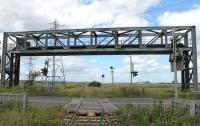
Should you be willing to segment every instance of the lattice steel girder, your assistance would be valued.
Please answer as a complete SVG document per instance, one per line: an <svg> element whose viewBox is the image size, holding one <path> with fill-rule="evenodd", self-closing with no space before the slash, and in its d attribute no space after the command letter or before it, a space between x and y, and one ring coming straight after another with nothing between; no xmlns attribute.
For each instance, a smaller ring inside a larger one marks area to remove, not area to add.
<svg viewBox="0 0 200 126"><path fill-rule="evenodd" d="M12 51L12 53L19 54L22 56L53 56L51 55L57 56L74 55L162 55L162 54L166 55L172 53L172 52L171 48L167 47L163 48L159 47L143 48L136 47L136 48L127 47L119 48L115 48L111 46L109 47L111 48L95 48L97 49L89 48L83 48L83 46L77 49L71 49L73 48L67 49L60 49L42 50L16 50ZM193 49L190 47L184 47L179 50L190 51Z"/></svg>
<svg viewBox="0 0 200 126"><path fill-rule="evenodd" d="M63 33L80 32L101 32L106 33L106 31L124 31L126 32L131 31L135 31L142 30L151 31L151 30L155 33L153 30L171 30L171 34L173 30L175 27L176 31L188 30L192 30L190 29L194 26L163 26L165 27L160 26L158 27L129 27L113 28L97 28L81 29L74 29L58 30L47 30L37 31L33 31L17 32L9 32L10 35L15 35L19 34L17 35L28 34L37 34L48 33L46 34L53 33ZM108 33L111 34L113 33Z"/></svg>
<svg viewBox="0 0 200 126"><path fill-rule="evenodd" d="M31 40L35 41L36 45L36 46L33 47L42 47L44 48L48 46L51 39L56 39L59 46L64 47L69 47L74 45L75 46L79 44L89 47L95 48L99 46L100 44L105 45L112 44L110 45L115 45L116 47L122 45L130 45L129 43L127 44L123 43L130 37L137 38L136 43L140 45L141 48L143 43L143 45L149 45L149 41L152 44L156 42L156 40L162 44L164 43L163 40L167 46L168 38L167 37L173 36L173 27L142 27L130 27L128 28L105 28L83 29L77 29L61 30L57 31L53 30L43 31L38 31L16 32L9 32L8 34L10 38L13 37L12 41L16 38L26 38L27 40ZM190 29L190 27L176 27L177 29L177 34L180 36L184 36ZM148 41L148 40L144 42L145 37L152 37L157 39ZM110 40L104 40L103 42L101 38L106 38L106 39L110 38ZM61 39L66 39L65 43L60 40ZM84 41L81 39L89 39L91 40ZM123 38L127 38L125 39L123 41Z"/></svg>
<svg viewBox="0 0 200 126"><path fill-rule="evenodd" d="M10 63L10 58L12 54L18 57L16 61L20 61L20 56L31 56L72 55L116 55L149 54L171 54L172 52L171 43L170 39L175 35L177 39L180 46L179 49L187 53L187 52L191 54L191 59L192 60L188 59L190 65L185 65L185 69L182 73L182 83L190 83L188 78L192 78L192 84L197 87L198 78L197 77L197 60L196 39L196 35L195 26L168 26L164 27L132 27L110 28L101 28L79 29L53 30L34 31L14 32L8 32L4 33L2 60L2 76L1 74L2 81L1 86L5 85L7 79L11 85L14 77L14 81L19 79L18 74L19 65L17 62L13 63ZM8 48L8 43L12 43L15 45L12 49ZM5 72L13 67L15 70L10 71L12 75ZM188 69L193 70L188 73ZM186 85L181 87L187 87ZM190 66L191 68L186 68ZM185 55L187 58L187 54ZM15 64L15 66L12 65Z"/></svg>

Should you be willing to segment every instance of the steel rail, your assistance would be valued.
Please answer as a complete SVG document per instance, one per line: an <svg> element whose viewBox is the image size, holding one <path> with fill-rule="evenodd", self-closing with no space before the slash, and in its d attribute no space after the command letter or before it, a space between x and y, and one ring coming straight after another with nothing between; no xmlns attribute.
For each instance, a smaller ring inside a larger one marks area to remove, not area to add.
<svg viewBox="0 0 200 126"><path fill-rule="evenodd" d="M79 114L79 110L82 104L82 100L81 98L80 104L75 108L75 112L73 116L69 122L69 126L75 126L75 123Z"/></svg>
<svg viewBox="0 0 200 126"><path fill-rule="evenodd" d="M110 118L108 114L105 110L99 99L97 100L102 111L103 112L107 122L109 125L112 124L112 120Z"/></svg>

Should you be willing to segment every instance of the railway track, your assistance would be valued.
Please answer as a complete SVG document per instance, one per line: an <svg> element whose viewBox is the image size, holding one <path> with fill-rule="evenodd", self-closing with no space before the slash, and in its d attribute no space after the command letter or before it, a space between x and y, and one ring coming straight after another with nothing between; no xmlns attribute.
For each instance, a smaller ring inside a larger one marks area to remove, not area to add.
<svg viewBox="0 0 200 126"><path fill-rule="evenodd" d="M105 109L103 104L99 98L98 100L99 106L100 106L106 120L107 124L107 125L114 126L112 125L117 125L117 118L115 117L114 116L112 113L108 113ZM109 100L102 100L107 102Z"/></svg>
<svg viewBox="0 0 200 126"><path fill-rule="evenodd" d="M67 114L64 120L65 124L63 125L68 126L100 126L98 125L105 126L117 126L117 119L111 111L111 109L115 108L116 110L116 107L111 104L108 99L96 99L93 101L89 101L81 99L76 105L77 106L73 109L75 110L70 110ZM73 102L71 106L74 106Z"/></svg>

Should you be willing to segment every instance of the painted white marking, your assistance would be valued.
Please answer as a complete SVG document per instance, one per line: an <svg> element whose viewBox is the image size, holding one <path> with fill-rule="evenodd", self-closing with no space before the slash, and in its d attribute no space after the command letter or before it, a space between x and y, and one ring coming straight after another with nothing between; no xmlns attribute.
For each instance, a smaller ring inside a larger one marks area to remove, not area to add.
<svg viewBox="0 0 200 126"><path fill-rule="evenodd" d="M62 103L67 102L69 101L57 100L29 100L27 101L38 102L64 102Z"/></svg>

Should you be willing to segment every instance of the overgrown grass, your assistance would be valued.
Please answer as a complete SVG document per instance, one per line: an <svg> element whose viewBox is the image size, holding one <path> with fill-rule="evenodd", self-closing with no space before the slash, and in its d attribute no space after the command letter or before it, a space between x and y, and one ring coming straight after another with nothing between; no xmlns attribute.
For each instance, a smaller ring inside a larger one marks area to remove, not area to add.
<svg viewBox="0 0 200 126"><path fill-rule="evenodd" d="M0 89L0 91L7 92L25 92L30 96L56 96L77 97L105 97L109 98L122 97L126 97L144 98L142 97L149 98L167 98L174 97L174 86L169 84L152 85L150 84L136 84L132 85L122 84L117 84L114 87L110 84L104 84L100 87L90 87L85 83L67 83L66 85L60 84L56 84L54 89L52 90L54 91L48 91L47 87L46 87L42 84L38 82L38 84L36 84L32 87L26 88L22 85L19 86L6 89ZM200 94L198 95L185 92L179 92L179 97L182 98L188 98L193 99L200 98Z"/></svg>
<svg viewBox="0 0 200 126"><path fill-rule="evenodd" d="M161 87L162 86L155 87L157 86L153 87L147 86L148 87L142 86L137 86L139 85L133 86L121 85L117 85L114 87L108 84L100 87L89 87L88 85L84 84L70 84L66 86L62 85L56 85L56 86L53 92L49 92L42 86L36 86L29 88L28 93L33 96L42 96L40 95L47 96L58 96L77 97L105 97L109 98L120 97L138 97L161 98L166 98L173 97L174 95L173 86L169 87L171 86Z"/></svg>
<svg viewBox="0 0 200 126"><path fill-rule="evenodd" d="M23 92L27 92L27 89L24 88L24 86L20 85L18 86L17 86L6 88L0 88L0 92L20 92L18 93Z"/></svg>
<svg viewBox="0 0 200 126"><path fill-rule="evenodd" d="M200 115L191 115L185 110L187 109L183 107L179 107L173 108L174 107L163 105L162 103L157 105L155 103L153 106L143 107L135 106L131 105L127 105L119 108L119 109L116 113L118 118L119 126L199 126L200 124Z"/></svg>
<svg viewBox="0 0 200 126"><path fill-rule="evenodd" d="M64 116L66 111L65 111L64 107L60 106L57 106L49 108L36 108L29 105L27 110L26 112L22 112L20 111L15 103L9 105L5 105L7 106L0 104L0 126L61 126L63 122Z"/></svg>

